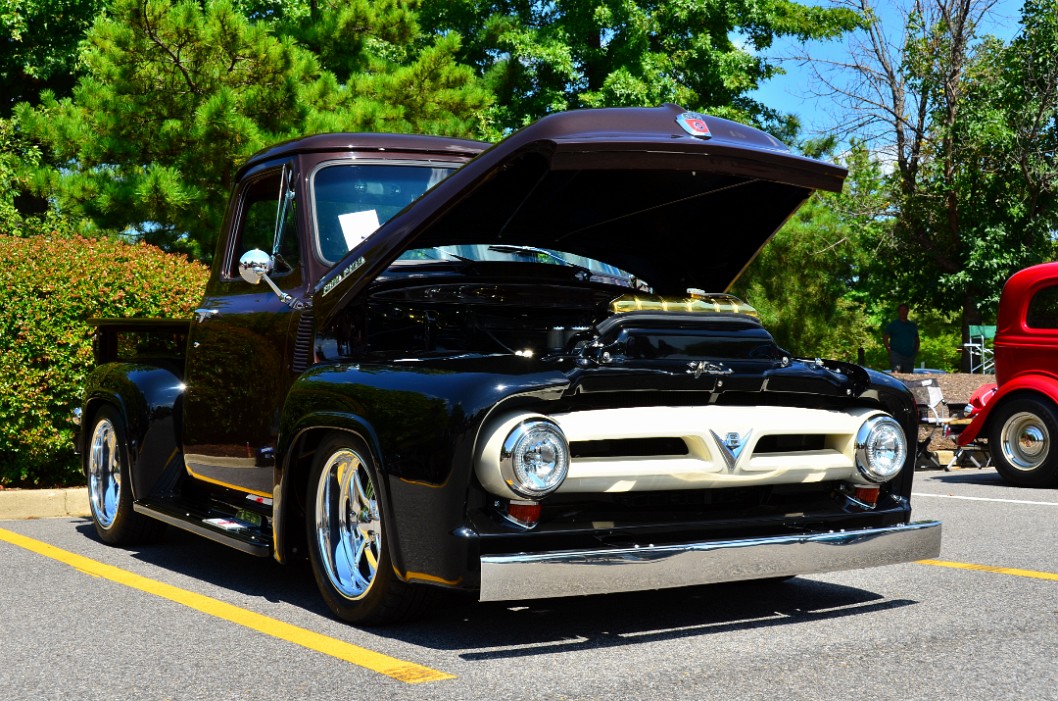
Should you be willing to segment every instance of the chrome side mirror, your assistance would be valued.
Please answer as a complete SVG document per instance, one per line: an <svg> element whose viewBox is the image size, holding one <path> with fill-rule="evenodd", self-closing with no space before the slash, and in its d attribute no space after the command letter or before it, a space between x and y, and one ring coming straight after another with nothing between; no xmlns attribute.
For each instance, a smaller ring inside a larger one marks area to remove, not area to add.
<svg viewBox="0 0 1058 701"><path fill-rule="evenodd" d="M242 279L255 286L264 280L271 289L282 302L293 309L304 309L311 308L311 301L303 300L292 296L285 292L281 291L269 275L272 271L274 266L274 257L259 249L252 249L241 256L239 263L239 272Z"/></svg>
<svg viewBox="0 0 1058 701"><path fill-rule="evenodd" d="M256 285L272 271L273 267L273 262L271 256L259 249L252 249L243 254L239 261L239 272L242 279L251 284Z"/></svg>

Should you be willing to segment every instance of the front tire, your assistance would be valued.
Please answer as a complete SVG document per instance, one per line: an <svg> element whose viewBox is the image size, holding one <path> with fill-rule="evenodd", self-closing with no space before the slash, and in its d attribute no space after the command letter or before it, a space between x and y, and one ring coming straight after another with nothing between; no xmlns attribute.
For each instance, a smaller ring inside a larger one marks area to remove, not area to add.
<svg viewBox="0 0 1058 701"><path fill-rule="evenodd" d="M420 613L425 606L427 590L402 581L397 575L390 556L388 538L388 521L377 486L378 476L366 445L350 434L334 433L325 438L317 450L309 480L306 521L312 570L323 599L336 616L350 623L362 625L378 625L406 619Z"/></svg>
<svg viewBox="0 0 1058 701"><path fill-rule="evenodd" d="M85 455L90 509L96 532L102 541L111 545L124 546L140 544L157 538L165 528L162 522L134 513L125 425L120 413L110 405L102 407L95 415L92 426L90 443Z"/></svg>
<svg viewBox="0 0 1058 701"><path fill-rule="evenodd" d="M998 408L991 421L989 444L999 474L1011 485L1025 487L1050 487L1058 485L1058 450L1053 442L1058 438L1058 411L1053 403L1046 399L1031 397L1021 397L1008 402Z"/></svg>

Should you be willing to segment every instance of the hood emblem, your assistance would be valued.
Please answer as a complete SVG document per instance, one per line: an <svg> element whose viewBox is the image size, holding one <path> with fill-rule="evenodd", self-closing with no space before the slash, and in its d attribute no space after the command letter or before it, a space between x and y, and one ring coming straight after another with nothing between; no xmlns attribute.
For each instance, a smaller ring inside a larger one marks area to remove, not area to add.
<svg viewBox="0 0 1058 701"><path fill-rule="evenodd" d="M365 258L362 256L348 266L339 274L327 283L322 290L322 295L325 296L331 292L336 287L353 273L365 264Z"/></svg>
<svg viewBox="0 0 1058 701"><path fill-rule="evenodd" d="M722 438L715 431L709 430L715 442L720 449L720 453L730 471L734 469L743 450L749 441L752 431L747 431L744 436L736 432L729 432Z"/></svg>
<svg viewBox="0 0 1058 701"><path fill-rule="evenodd" d="M704 374L713 375L725 375L732 374L733 370L724 366L723 364L718 364L707 361L693 361L688 364L687 374L692 374L696 380Z"/></svg>
<svg viewBox="0 0 1058 701"><path fill-rule="evenodd" d="M711 138L711 133L703 115L695 112L685 112L676 117L676 121L689 135L705 139Z"/></svg>

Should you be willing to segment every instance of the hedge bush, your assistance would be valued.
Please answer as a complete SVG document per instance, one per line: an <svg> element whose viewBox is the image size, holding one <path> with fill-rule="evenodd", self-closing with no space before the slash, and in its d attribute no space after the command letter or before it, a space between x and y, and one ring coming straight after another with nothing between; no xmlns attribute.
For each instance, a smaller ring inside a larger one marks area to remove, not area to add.
<svg viewBox="0 0 1058 701"><path fill-rule="evenodd" d="M84 381L93 364L92 331L87 319L104 317L189 317L200 300L207 276L206 267L145 244L129 244L114 240L51 236L16 237L0 235L0 486L43 487L79 485L85 483L73 447L72 409L80 405Z"/></svg>

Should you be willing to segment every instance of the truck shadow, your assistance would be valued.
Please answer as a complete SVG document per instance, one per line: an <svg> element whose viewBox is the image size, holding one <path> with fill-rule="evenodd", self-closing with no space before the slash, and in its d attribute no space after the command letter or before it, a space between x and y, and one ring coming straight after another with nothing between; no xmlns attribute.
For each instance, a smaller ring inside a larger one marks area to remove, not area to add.
<svg viewBox="0 0 1058 701"><path fill-rule="evenodd" d="M437 650L458 651L460 659L483 661L632 645L868 615L915 605L918 601L887 598L867 590L802 577L783 581L744 582L655 591L517 602L479 603L469 596L449 595L441 597L432 611L418 621L363 630L370 635ZM270 559L252 557L175 529L168 529L160 543L127 551L138 561L253 599L292 606L328 619L324 627L333 629L333 618L319 596L309 567L304 563L283 566ZM235 605L252 606L257 612L282 618L282 611L268 612L268 604L239 603L235 597L222 597ZM87 538L98 540L90 522L76 527ZM350 625L348 636L340 636L354 643L362 633Z"/></svg>
<svg viewBox="0 0 1058 701"><path fill-rule="evenodd" d="M786 581L742 582L646 592L511 603L475 603L441 613L428 620L393 631L394 636L411 643L425 644L418 636L427 636L429 646L463 650L459 656L467 660L487 660L542 655L580 650L614 647L837 619L913 606L918 601L886 599L874 592L800 577ZM439 640L436 636L438 626L450 633Z"/></svg>
<svg viewBox="0 0 1058 701"><path fill-rule="evenodd" d="M270 558L255 557L171 527L165 530L161 540L156 543L123 549L136 560L210 585L269 602L289 604L323 616L330 616L330 612L319 596L308 564L296 563L289 566L282 565ZM76 529L87 537L99 543L93 524L89 521Z"/></svg>
<svg viewBox="0 0 1058 701"><path fill-rule="evenodd" d="M985 485L996 486L1008 486L994 468L968 468L950 472L944 472L934 476L933 481L951 484Z"/></svg>

